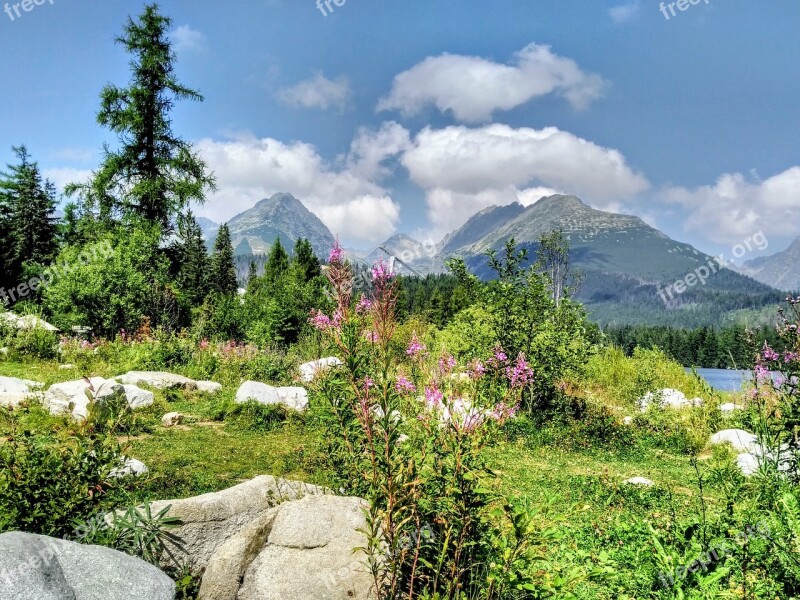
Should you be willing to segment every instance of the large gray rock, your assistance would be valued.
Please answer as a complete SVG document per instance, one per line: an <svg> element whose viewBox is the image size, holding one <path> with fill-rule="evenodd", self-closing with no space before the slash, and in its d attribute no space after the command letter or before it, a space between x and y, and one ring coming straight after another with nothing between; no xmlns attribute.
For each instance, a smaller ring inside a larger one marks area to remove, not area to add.
<svg viewBox="0 0 800 600"><path fill-rule="evenodd" d="M173 600L175 596L175 586L173 581L157 568L137 558L104 547L83 545L63 540L18 532L12 532L0 535L0 597L4 600Z"/></svg>
<svg viewBox="0 0 800 600"><path fill-rule="evenodd" d="M269 476L260 476L218 493L212 493L181 500L166 500L152 503L151 510L155 513L170 505L169 516L180 518L184 525L170 531L181 539L181 545L169 548L174 557L164 556L162 564L174 566L185 564L196 573L205 569L215 551L225 542L262 517L268 510L286 500L295 500L304 496L326 493L322 488L300 482L279 479Z"/></svg>
<svg viewBox="0 0 800 600"><path fill-rule="evenodd" d="M299 365L300 378L303 383L310 383L316 377L325 371L333 367L343 365L342 361L336 357L326 357Z"/></svg>
<svg viewBox="0 0 800 600"><path fill-rule="evenodd" d="M363 552L354 550L365 545L363 530L366 526L364 514L365 501L358 498L327 496L310 496L301 500L284 504L279 507L264 548L246 570L237 600L293 600L301 598L319 600L343 600L371 598L373 580L366 566Z"/></svg>
<svg viewBox="0 0 800 600"><path fill-rule="evenodd" d="M131 371L123 375L114 378L121 383L140 386L145 385L160 390L173 389L196 390L197 386L196 382L186 377L166 372L138 371Z"/></svg>
<svg viewBox="0 0 800 600"><path fill-rule="evenodd" d="M677 409L688 408L694 406L700 406L704 403L701 398L688 399L683 392L670 388L666 388L653 392L649 392L638 401L639 407L643 413L648 409L651 404L655 404L663 408Z"/></svg>
<svg viewBox="0 0 800 600"><path fill-rule="evenodd" d="M215 394L222 390L223 386L217 382L209 381L195 381L197 391L208 394Z"/></svg>
<svg viewBox="0 0 800 600"><path fill-rule="evenodd" d="M758 438L755 434L739 429L726 429L712 435L710 439L710 444L715 445L730 444L735 451L740 452L748 452L759 447Z"/></svg>
<svg viewBox="0 0 800 600"><path fill-rule="evenodd" d="M298 411L305 411L309 405L307 389L300 387L275 387L263 383L252 381L247 381L242 384L237 392L235 399L235 403L244 403L251 400L266 405L274 405L281 404Z"/></svg>
<svg viewBox="0 0 800 600"><path fill-rule="evenodd" d="M36 390L40 389L43 385L42 383L18 378L0 376L0 407L11 409L15 409L22 403L27 401L36 396Z"/></svg>
<svg viewBox="0 0 800 600"><path fill-rule="evenodd" d="M149 473L149 469L144 463L136 459L122 456L121 459L121 466L113 469L109 472L109 477L115 478L134 477L144 476Z"/></svg>

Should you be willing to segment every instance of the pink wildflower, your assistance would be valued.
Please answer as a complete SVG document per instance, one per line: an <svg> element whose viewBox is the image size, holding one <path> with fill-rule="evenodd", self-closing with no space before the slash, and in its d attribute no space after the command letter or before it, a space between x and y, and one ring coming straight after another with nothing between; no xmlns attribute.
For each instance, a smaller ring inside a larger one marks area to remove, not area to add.
<svg viewBox="0 0 800 600"><path fill-rule="evenodd" d="M440 358L438 362L439 369L441 373L445 374L451 372L456 365L456 360L452 355L448 355Z"/></svg>
<svg viewBox="0 0 800 600"><path fill-rule="evenodd" d="M407 356L415 357L426 350L425 345L420 342L415 332L406 351Z"/></svg>
<svg viewBox="0 0 800 600"><path fill-rule="evenodd" d="M329 254L328 261L329 264L341 264L343 257L344 253L337 238L334 245Z"/></svg>
<svg viewBox="0 0 800 600"><path fill-rule="evenodd" d="M764 348L762 352L763 359L767 361L773 361L778 360L779 356L777 352L776 352L765 343Z"/></svg>
<svg viewBox="0 0 800 600"><path fill-rule="evenodd" d="M372 330L367 330L364 335L367 341L371 342L372 343L378 343L379 341L379 337L378 333Z"/></svg>
<svg viewBox="0 0 800 600"><path fill-rule="evenodd" d="M526 362L524 354L520 353L518 356L515 365L506 367L506 375L512 387L517 388L524 387L533 381L533 371Z"/></svg>
<svg viewBox="0 0 800 600"><path fill-rule="evenodd" d="M755 378L757 382L761 382L765 380L769 377L769 373L766 367L762 365L756 365L754 369Z"/></svg>
<svg viewBox="0 0 800 600"><path fill-rule="evenodd" d="M206 339L202 339L199 344L199 349L203 350L207 349L210 345L209 341Z"/></svg>
<svg viewBox="0 0 800 600"><path fill-rule="evenodd" d="M316 311L312 311L309 321L312 326L321 331L325 331L331 328L333 325L330 318L319 310L314 310Z"/></svg>
<svg viewBox="0 0 800 600"><path fill-rule="evenodd" d="M378 284L384 284L396 276L389 268L382 259L373 265L371 272L373 281Z"/></svg>
<svg viewBox="0 0 800 600"><path fill-rule="evenodd" d="M433 408L437 407L441 405L444 397L442 392L435 386L425 388L425 395L426 403L429 408Z"/></svg>
<svg viewBox="0 0 800 600"><path fill-rule="evenodd" d="M481 360L476 359L468 366L467 371L468 375L474 380L478 380L484 375L486 370L485 366Z"/></svg>
<svg viewBox="0 0 800 600"><path fill-rule="evenodd" d="M395 388L398 393L414 393L416 390L416 388L412 381L402 375L397 378Z"/></svg>
<svg viewBox="0 0 800 600"><path fill-rule="evenodd" d="M370 310L372 303L363 293L356 307L356 312L360 314L364 314Z"/></svg>

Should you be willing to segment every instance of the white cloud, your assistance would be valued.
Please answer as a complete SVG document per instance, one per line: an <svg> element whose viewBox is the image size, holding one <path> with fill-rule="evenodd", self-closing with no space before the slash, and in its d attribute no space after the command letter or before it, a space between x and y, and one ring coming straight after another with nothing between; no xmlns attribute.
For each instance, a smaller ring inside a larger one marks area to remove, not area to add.
<svg viewBox="0 0 800 600"><path fill-rule="evenodd" d="M454 126L437 130L426 128L417 135L411 148L402 155L401 162L408 170L411 180L426 191L431 222L437 233L443 233L461 225L475 211L493 204L507 204L516 200L528 205L545 195L560 192L577 195L592 203L606 203L635 196L650 186L645 177L631 169L619 151L603 147L553 127L540 130L525 128L515 129L505 125L496 124L477 128Z"/></svg>
<svg viewBox="0 0 800 600"><path fill-rule="evenodd" d="M378 110L398 110L405 114L414 114L431 104L443 112L451 112L457 120L470 123L488 121L496 110L510 110L534 99L550 94L558 94L565 97L575 109L582 109L601 96L606 84L600 76L585 73L573 60L555 55L548 46L533 43L516 54L510 64L501 64L480 57L448 54L427 58L410 69L396 76L390 94L379 101Z"/></svg>
<svg viewBox="0 0 800 600"><path fill-rule="evenodd" d="M68 147L57 150L54 155L59 159L73 162L84 163L92 161L95 155L95 151L91 149L72 147Z"/></svg>
<svg viewBox="0 0 800 600"><path fill-rule="evenodd" d="M399 155L411 147L411 141L409 131L394 121L383 123L380 129L376 131L365 128L360 128L352 142L349 154L345 159L348 171L360 177L377 180L390 176L393 170L384 164L387 159Z"/></svg>
<svg viewBox="0 0 800 600"><path fill-rule="evenodd" d="M299 199L336 234L349 243L375 243L383 241L396 231L401 211L387 190L375 181L382 171L381 163L392 155L385 149L382 155L370 146L369 139L380 143L384 138L380 131L402 134L389 124L376 134L362 130L353 143L358 152L343 158L339 167L330 164L321 157L313 145L300 142L286 143L270 138L258 139L249 135L226 141L203 139L195 146L217 177L218 190L198 212L221 223L251 207L259 200L278 192L289 192Z"/></svg>
<svg viewBox="0 0 800 600"><path fill-rule="evenodd" d="M53 182L60 194L66 185L72 183L85 183L92 177L92 171L87 169L62 168L43 169L43 176Z"/></svg>
<svg viewBox="0 0 800 600"><path fill-rule="evenodd" d="M800 166L796 166L765 180L756 179L748 180L742 173L731 173L720 175L715 184L691 189L680 187L669 187L660 194L666 201L679 204L688 209L689 215L684 223L685 230L702 232L707 238L718 243L738 243L761 230L770 236L800 235L800 204L797 200L800 196Z"/></svg>
<svg viewBox="0 0 800 600"><path fill-rule="evenodd" d="M346 77L340 76L334 80L326 78L323 73L318 73L309 79L300 82L292 86L281 89L277 93L277 97L287 105L299 108L318 108L324 110L333 108L342 111L346 108L352 95L352 90Z"/></svg>
<svg viewBox="0 0 800 600"><path fill-rule="evenodd" d="M635 0L634 2L615 6L609 9L609 17L617 24L622 24L631 21L637 17L640 11L640 4L639 0Z"/></svg>
<svg viewBox="0 0 800 600"><path fill-rule="evenodd" d="M168 34L175 50L179 52L186 51L193 51L205 49L206 37L202 32L192 29L189 25L181 25Z"/></svg>

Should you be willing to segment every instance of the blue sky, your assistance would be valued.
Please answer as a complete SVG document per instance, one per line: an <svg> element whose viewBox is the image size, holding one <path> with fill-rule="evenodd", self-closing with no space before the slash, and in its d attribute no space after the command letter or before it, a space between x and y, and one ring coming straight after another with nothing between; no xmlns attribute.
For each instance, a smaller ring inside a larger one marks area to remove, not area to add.
<svg viewBox="0 0 800 600"><path fill-rule="evenodd" d="M324 16L313 0L238 0L234 3L175 0L159 4L173 20L180 79L205 94L205 103L179 105L174 116L175 130L194 144L216 172L220 189L197 213L223 221L277 190L294 193L350 245L368 247L398 231L436 240L482 207L517 200L528 203L549 192L574 193L596 207L637 214L666 233L709 252L730 254L732 246L763 230L774 253L800 234L800 80L798 76L800 5L794 0L755 3L743 0L702 0L666 19L654 0L498 0L487 2L456 0L347 0ZM10 161L12 144L24 143L58 184L84 177L97 164L102 143L116 141L95 123L99 92L105 83L126 84L128 58L113 41L129 14L139 14L143 3L99 0L48 0L16 18L0 12L0 76L5 83L0 99L0 162Z"/></svg>

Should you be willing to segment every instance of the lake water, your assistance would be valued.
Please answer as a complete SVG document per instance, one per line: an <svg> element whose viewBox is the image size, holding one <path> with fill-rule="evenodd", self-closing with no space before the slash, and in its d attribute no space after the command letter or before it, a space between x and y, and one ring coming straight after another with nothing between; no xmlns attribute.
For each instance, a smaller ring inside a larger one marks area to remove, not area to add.
<svg viewBox="0 0 800 600"><path fill-rule="evenodd" d="M752 381L752 371L746 370L737 370L715 369L701 368L696 371L710 386L719 391L741 391L743 383Z"/></svg>

